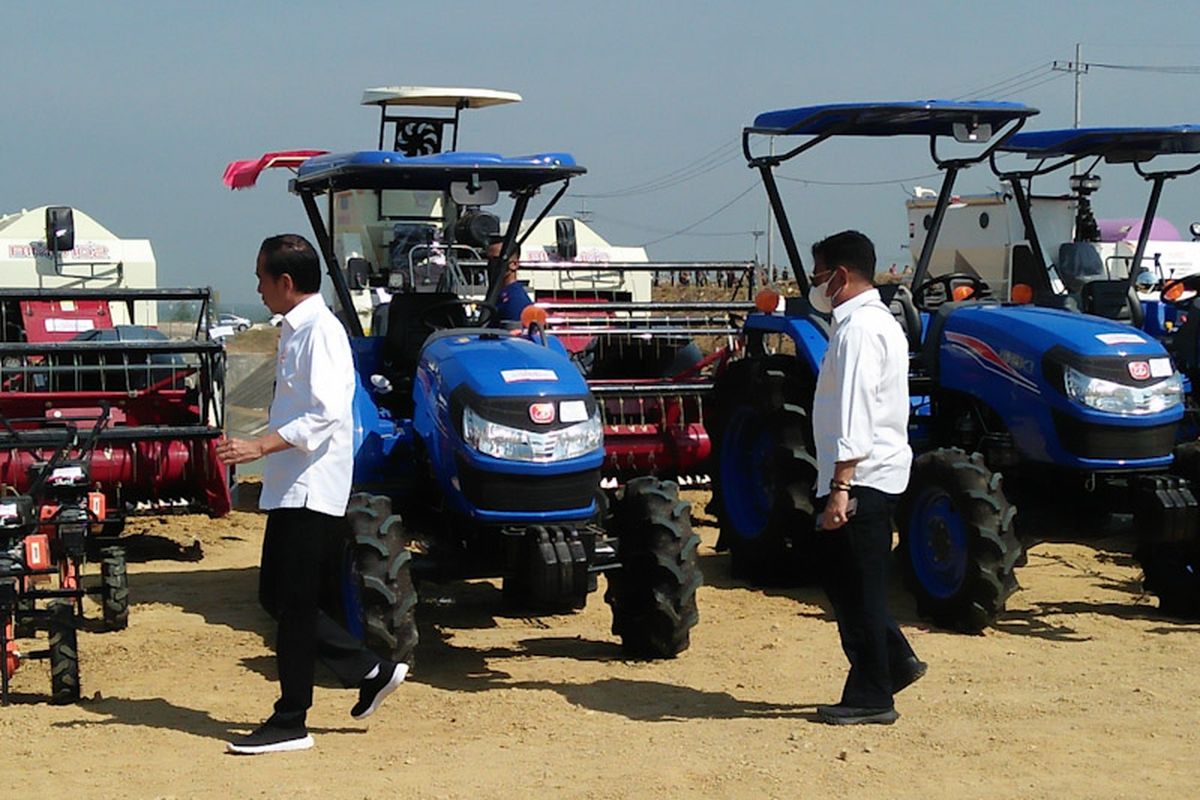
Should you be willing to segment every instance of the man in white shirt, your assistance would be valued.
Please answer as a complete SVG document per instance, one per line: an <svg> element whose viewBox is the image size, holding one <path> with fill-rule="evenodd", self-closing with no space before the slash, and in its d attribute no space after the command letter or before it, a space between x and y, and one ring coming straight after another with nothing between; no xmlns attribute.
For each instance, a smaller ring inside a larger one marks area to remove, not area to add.
<svg viewBox="0 0 1200 800"><path fill-rule="evenodd" d="M921 677L928 667L916 657L887 608L887 570L892 542L892 516L897 499L907 486L912 455L907 439L908 408L908 341L874 286L875 250L869 238L856 231L844 231L812 245L814 264L809 300L815 309L833 315L833 331L818 374L812 420L818 467L816 497L825 506L818 522L826 589L836 616L842 645L851 666L839 704L817 707L820 720L832 724L891 724L898 718L892 695Z"/></svg>
<svg viewBox="0 0 1200 800"><path fill-rule="evenodd" d="M345 534L344 517L350 493L353 461L353 427L354 365L346 331L320 296L320 264L315 250L305 238L289 234L265 239L257 258L258 291L269 311L283 316L276 368L276 381L267 434L253 440L225 439L218 446L217 455L229 465L265 458L260 508L268 512L260 572L259 601L278 623L277 660L281 692L272 716L250 735L229 743L229 752L250 754L306 749L314 745L304 723L311 702L315 658L319 656L346 687L359 687L359 700L350 713L356 719L366 718L404 679L408 665L382 661L324 611L334 605Z"/></svg>

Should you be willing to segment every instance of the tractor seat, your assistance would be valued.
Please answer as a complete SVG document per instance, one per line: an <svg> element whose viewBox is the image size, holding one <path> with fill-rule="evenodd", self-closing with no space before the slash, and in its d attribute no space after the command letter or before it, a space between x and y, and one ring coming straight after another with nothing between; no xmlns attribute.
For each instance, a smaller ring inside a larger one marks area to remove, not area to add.
<svg viewBox="0 0 1200 800"><path fill-rule="evenodd" d="M407 292L395 294L387 305L387 324L384 330L385 342L383 350L384 361L391 365L391 373L388 377L410 386L419 360L420 353L426 341L434 331L427 322L443 328L465 327L465 309L460 305L449 305L432 315L425 314L426 310L439 304L458 300L458 294L448 292L422 293Z"/></svg>
<svg viewBox="0 0 1200 800"><path fill-rule="evenodd" d="M880 285L876 287L880 294L882 300L889 308L904 332L909 344L909 353L917 353L921 350L922 332L921 320L913 301L912 295L908 287L898 283Z"/></svg>
<svg viewBox="0 0 1200 800"><path fill-rule="evenodd" d="M1141 303L1126 280L1091 280L1083 283L1080 289L1080 308L1085 313L1121 321L1129 321L1136 325L1141 323Z"/></svg>

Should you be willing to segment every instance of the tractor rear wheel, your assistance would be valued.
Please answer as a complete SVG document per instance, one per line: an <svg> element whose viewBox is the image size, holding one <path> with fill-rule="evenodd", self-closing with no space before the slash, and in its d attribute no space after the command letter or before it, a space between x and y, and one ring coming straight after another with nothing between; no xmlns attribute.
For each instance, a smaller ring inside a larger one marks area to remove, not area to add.
<svg viewBox="0 0 1200 800"><path fill-rule="evenodd" d="M403 519L393 513L390 498L358 492L350 498L347 514L350 531L342 572L342 593L345 624L351 633L363 639L366 645L378 655L393 662L413 665L418 637L415 615L418 599L411 575L411 553L407 548Z"/></svg>
<svg viewBox="0 0 1200 800"><path fill-rule="evenodd" d="M1016 512L1003 493L1001 476L988 470L981 454L948 447L923 454L914 463L907 492L900 501L898 515L900 534L899 560L907 584L916 597L918 613L947 629L976 634L993 622L1004 609L1008 597L1018 588L1014 571L1023 550L1012 525Z"/></svg>
<svg viewBox="0 0 1200 800"><path fill-rule="evenodd" d="M812 499L817 470L809 412L812 403L813 383L793 356L774 355L735 362L720 376L715 389L714 482L713 503L720 529L719 547L730 549L734 573L760 585L795 584L814 578L815 513Z"/></svg>
<svg viewBox="0 0 1200 800"><path fill-rule="evenodd" d="M47 623L49 635L49 659L51 675L51 702L55 704L68 704L77 702L80 697L80 685L76 622L73 603L66 600L53 600L48 605L49 615Z"/></svg>
<svg viewBox="0 0 1200 800"><path fill-rule="evenodd" d="M102 613L105 630L111 631L122 630L127 627L129 614L129 595L126 558L124 548L114 546L104 548L101 552L101 592Z"/></svg>
<svg viewBox="0 0 1200 800"><path fill-rule="evenodd" d="M649 477L639 477L629 482L613 507L611 529L617 537L617 552L620 568L609 572L605 600L613 609L613 634L619 636L626 651L639 658L673 658L690 645L690 631L699 620L696 593L702 582L697 553L700 538L692 532L689 504L680 500L676 483Z"/></svg>

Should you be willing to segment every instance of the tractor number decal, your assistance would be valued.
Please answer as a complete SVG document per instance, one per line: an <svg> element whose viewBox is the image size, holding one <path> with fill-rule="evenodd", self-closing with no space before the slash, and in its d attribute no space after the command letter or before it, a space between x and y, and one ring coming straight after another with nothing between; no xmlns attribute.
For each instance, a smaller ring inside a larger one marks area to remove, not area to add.
<svg viewBox="0 0 1200 800"><path fill-rule="evenodd" d="M1035 394L1040 394L1039 389L1033 380L1016 369L996 352L992 347L977 338L954 332L947 332L945 336L950 347L970 357L987 370L1002 377Z"/></svg>

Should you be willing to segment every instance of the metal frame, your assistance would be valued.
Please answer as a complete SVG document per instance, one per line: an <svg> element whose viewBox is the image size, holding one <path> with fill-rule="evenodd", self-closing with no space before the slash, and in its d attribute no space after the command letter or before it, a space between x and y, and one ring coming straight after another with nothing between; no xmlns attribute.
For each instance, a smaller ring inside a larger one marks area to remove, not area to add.
<svg viewBox="0 0 1200 800"><path fill-rule="evenodd" d="M1031 192L1025 192L1020 181L1026 181L1031 188L1033 178L1050 174L1088 159L1093 159L1092 163L1082 174L1090 174L1103 158L1111 163L1132 163L1137 174L1152 184L1134 254L1131 259L1127 280L1132 287L1148 245L1152 225L1166 181L1200 172L1200 161L1191 167L1171 170L1147 171L1142 166L1161 153L1149 153L1140 159L1136 150L1121 151L1119 141L1110 141L1081 152L1061 156L1049 155L1041 159L1034 168L1023 170L1001 170L993 155L988 162L996 177L1008 182L1013 191L1025 229L1025 234L1042 273L1048 276L1049 268L1039 242L1032 217ZM1017 149L1008 152L1022 152Z"/></svg>
<svg viewBox="0 0 1200 800"><path fill-rule="evenodd" d="M863 118L880 110L878 106L864 106L860 108L826 107L782 130L750 126L743 129L742 146L748 165L759 170L776 222L793 270L793 274L802 295L806 294L810 285L804 270L794 234L773 173L774 168L835 136L851 133ZM931 243L936 240L946 211L957 174L960 170L989 158L1010 137L1019 131L1035 110L1029 109L1029 113L1003 122L1000 131L993 134L993 141L979 154L967 157L945 158L938 154L937 140L947 134L936 132L921 135L928 135L931 156L939 170L944 170L945 174L922 252L919 257L912 281L914 287L922 285L932 254ZM782 154L755 156L751 151L750 140L753 135L811 135L810 139ZM824 117L833 115L847 117L819 133L803 134L802 130ZM946 111L946 117L970 117L967 111Z"/></svg>

